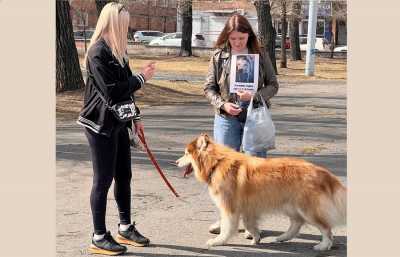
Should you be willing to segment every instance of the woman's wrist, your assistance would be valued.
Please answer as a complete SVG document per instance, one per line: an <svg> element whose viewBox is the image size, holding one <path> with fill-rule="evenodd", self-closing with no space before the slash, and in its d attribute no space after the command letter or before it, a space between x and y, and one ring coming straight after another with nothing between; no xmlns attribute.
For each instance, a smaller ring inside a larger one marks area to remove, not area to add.
<svg viewBox="0 0 400 257"><path fill-rule="evenodd" d="M146 78L143 73L139 73L139 77L140 75L142 77L144 82L146 82Z"/></svg>

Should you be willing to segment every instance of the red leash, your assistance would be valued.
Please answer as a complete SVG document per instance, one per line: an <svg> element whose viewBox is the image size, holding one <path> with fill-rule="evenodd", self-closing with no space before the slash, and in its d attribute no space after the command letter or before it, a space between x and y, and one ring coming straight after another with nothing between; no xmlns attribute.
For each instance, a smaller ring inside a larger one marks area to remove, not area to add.
<svg viewBox="0 0 400 257"><path fill-rule="evenodd" d="M178 193L175 190L169 182L162 171L154 157L152 153L148 147L146 142L145 140L144 133L143 131L143 136L139 133L137 134L145 149L149 157L153 164L156 168L158 172L161 176L164 181L176 197L179 197Z"/></svg>

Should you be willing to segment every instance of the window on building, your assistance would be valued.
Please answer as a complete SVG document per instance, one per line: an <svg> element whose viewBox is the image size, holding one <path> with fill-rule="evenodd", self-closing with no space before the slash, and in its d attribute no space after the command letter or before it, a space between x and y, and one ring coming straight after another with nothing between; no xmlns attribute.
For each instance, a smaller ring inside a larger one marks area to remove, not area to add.
<svg viewBox="0 0 400 257"><path fill-rule="evenodd" d="M274 22L274 26L277 33L277 34L281 34L282 32L282 22L279 20L275 20ZM287 26L286 31L288 35L289 32L289 22L287 22Z"/></svg>
<svg viewBox="0 0 400 257"><path fill-rule="evenodd" d="M77 12L73 19L73 25L76 26L80 27L87 26L88 24L88 20L89 18L88 13L79 13Z"/></svg>
<svg viewBox="0 0 400 257"><path fill-rule="evenodd" d="M318 20L317 22L316 35L319 36L324 36L325 26L325 21L323 20Z"/></svg>
<svg viewBox="0 0 400 257"><path fill-rule="evenodd" d="M323 20L318 20L317 22L316 35L319 36L323 36L325 31L325 21ZM307 35L308 31L308 20L302 20L300 26L300 35Z"/></svg>
<svg viewBox="0 0 400 257"><path fill-rule="evenodd" d="M170 8L176 7L176 0L166 0L166 7L172 7Z"/></svg>

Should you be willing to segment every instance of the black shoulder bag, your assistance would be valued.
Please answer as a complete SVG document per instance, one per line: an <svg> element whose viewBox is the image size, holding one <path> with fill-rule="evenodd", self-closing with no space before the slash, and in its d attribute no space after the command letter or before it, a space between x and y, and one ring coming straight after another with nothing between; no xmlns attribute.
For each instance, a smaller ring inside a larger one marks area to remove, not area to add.
<svg viewBox="0 0 400 257"><path fill-rule="evenodd" d="M121 122L126 122L131 120L138 115L137 109L133 99L132 99L113 104L115 105L110 106L100 90L97 87L96 83L94 82L93 81L93 85L99 94L100 97L105 104L107 108L108 109L112 112L116 119ZM93 75L91 75L88 70L88 75L92 77L93 79Z"/></svg>

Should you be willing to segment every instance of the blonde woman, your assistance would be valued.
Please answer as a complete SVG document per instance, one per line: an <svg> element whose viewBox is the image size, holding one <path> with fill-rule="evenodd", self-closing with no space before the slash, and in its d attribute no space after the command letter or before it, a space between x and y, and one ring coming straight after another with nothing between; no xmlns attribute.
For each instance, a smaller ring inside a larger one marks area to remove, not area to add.
<svg viewBox="0 0 400 257"><path fill-rule="evenodd" d="M137 246L149 246L149 239L140 234L131 220L131 160L129 140L127 128L132 126L132 122L119 122L105 105L104 98L111 107L113 104L134 98L134 92L143 87L145 81L151 78L155 71L154 62L147 65L136 76L130 71L127 53L127 35L130 15L122 4L112 2L104 6L98 20L95 31L89 45L86 60L86 68L88 72L84 98L84 106L81 111L77 122L84 127L86 136L89 143L94 174L90 200L94 229L91 246L89 248L90 253L110 255L117 255L126 252L127 248L120 244L125 244ZM120 222L115 240L106 228L105 221L107 194L114 179L114 194L118 209ZM137 133L143 133L143 127L139 114L132 120Z"/></svg>

